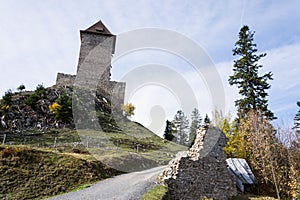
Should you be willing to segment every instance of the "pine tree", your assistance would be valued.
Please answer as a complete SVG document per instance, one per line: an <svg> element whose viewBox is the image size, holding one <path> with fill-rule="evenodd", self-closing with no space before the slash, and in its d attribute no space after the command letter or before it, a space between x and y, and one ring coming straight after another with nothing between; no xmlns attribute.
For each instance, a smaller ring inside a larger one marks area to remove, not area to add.
<svg viewBox="0 0 300 200"><path fill-rule="evenodd" d="M198 130L201 124L202 119L200 115L199 110L196 108L194 108L193 112L192 110L191 119L192 120L191 123L189 137L189 145L192 146L196 136L197 128Z"/></svg>
<svg viewBox="0 0 300 200"><path fill-rule="evenodd" d="M299 109L294 118L294 127L293 128L298 132L300 132L300 102L297 102L297 107L298 105Z"/></svg>
<svg viewBox="0 0 300 200"><path fill-rule="evenodd" d="M188 141L188 137L187 132L189 123L188 120L183 111L180 110L175 114L173 122L175 129L176 132L175 133L176 143L183 145L187 145Z"/></svg>
<svg viewBox="0 0 300 200"><path fill-rule="evenodd" d="M174 133L174 125L171 121L167 120L166 122L166 126L164 134L164 139L171 141L176 137L173 135Z"/></svg>
<svg viewBox="0 0 300 200"><path fill-rule="evenodd" d="M211 122L211 121L207 114L206 115L204 121L204 123L209 125Z"/></svg>
<svg viewBox="0 0 300 200"><path fill-rule="evenodd" d="M268 108L268 101L266 98L268 95L266 91L271 86L268 84L268 80L273 80L271 71L261 76L259 76L258 70L263 66L258 64L258 61L267 55L265 53L257 55L256 53L257 51L256 45L253 41L254 32L250 31L248 26L244 25L241 29L239 33L239 40L235 43L235 47L233 50L233 56L240 56L236 61L235 59L233 68L234 74L229 77L229 85L236 85L239 89L239 94L241 94L242 98L235 101L238 111L238 118L240 119L246 117L247 113L252 109L261 111L266 118L270 119L275 119L274 115Z"/></svg>

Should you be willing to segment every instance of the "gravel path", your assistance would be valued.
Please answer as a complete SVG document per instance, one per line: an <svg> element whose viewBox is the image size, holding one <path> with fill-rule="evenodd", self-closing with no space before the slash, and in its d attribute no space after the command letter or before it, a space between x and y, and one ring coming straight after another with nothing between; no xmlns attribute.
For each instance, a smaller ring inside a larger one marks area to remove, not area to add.
<svg viewBox="0 0 300 200"><path fill-rule="evenodd" d="M154 183L158 174L161 173L166 166L158 167L143 171L130 173L122 175L107 179L94 184L88 188L82 190L69 193L51 198L48 200L140 200L143 194L154 185Z"/></svg>

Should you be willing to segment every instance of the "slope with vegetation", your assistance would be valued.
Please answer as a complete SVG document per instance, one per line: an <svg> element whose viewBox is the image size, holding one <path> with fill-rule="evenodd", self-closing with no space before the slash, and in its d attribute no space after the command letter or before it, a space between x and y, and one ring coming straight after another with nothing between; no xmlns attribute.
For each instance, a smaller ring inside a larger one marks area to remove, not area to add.
<svg viewBox="0 0 300 200"><path fill-rule="evenodd" d="M50 196L75 189L81 185L87 184L125 172L141 170L165 164L179 151L186 148L162 139L140 124L127 119L128 113L116 121L111 114L110 101L99 94L93 95L85 91L86 97L94 99L97 119L102 129L87 129L83 126L76 130L72 113L72 98L73 88L59 88L55 87L45 88L39 84L34 92L24 91L20 88L19 92L8 91L1 100L0 115L1 120L0 129L0 141L4 144L0 147L1 153L1 163L0 173L4 175L0 179L2 187L0 193L2 199L39 199L44 196ZM132 105L129 114L133 114ZM80 98L75 100L79 102Z"/></svg>
<svg viewBox="0 0 300 200"><path fill-rule="evenodd" d="M0 146L0 171L1 175L0 184L0 199L41 199L42 197L51 196L77 189L80 186L89 184L122 173L114 169L110 168L88 155L83 154L65 153L60 153L52 149L36 148L25 146Z"/></svg>

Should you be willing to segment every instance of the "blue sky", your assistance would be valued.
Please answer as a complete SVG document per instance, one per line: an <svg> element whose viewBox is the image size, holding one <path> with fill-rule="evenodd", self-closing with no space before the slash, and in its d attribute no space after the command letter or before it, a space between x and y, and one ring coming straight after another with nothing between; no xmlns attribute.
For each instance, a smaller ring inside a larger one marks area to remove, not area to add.
<svg viewBox="0 0 300 200"><path fill-rule="evenodd" d="M37 84L42 83L46 86L54 85L57 71L74 74L76 70L80 45L79 30L84 29L101 19L114 34L118 35L128 31L145 28L157 28L175 31L191 39L204 49L215 65L223 82L226 100L226 111L234 112L234 100L238 97L236 88L228 86L227 80L232 71L232 50L237 39L240 27L245 24L249 25L250 29L255 31L255 41L260 52L265 52L269 55L260 61L264 66L263 72L272 71L275 79L269 83L273 86L269 91L269 106L279 118L276 123L292 124L292 119L297 110L296 101L300 101L299 65L300 57L300 4L298 0L278 1L242 1L237 0L229 1L127 1L86 1L56 0L46 1L30 0L26 1L16 0L6 1L2 0L0 7L1 16L0 21L0 64L1 68L0 81L0 93L4 94L7 89L14 89L22 83L29 89L34 89ZM201 114L210 113L214 106L205 87L205 81L195 77L193 69L185 62L178 58L164 53L157 55L157 52L145 51L130 55L114 65L112 71L114 79L122 79L122 72L128 72L132 67L153 62L166 65L172 68L184 77L195 93ZM151 85L138 90L128 100L136 104L137 110L133 119L141 122L147 126L151 126L151 108L166 117L153 116L162 121L167 118L171 118L180 107L176 102L172 103L172 94L157 86ZM162 132L155 127L155 131Z"/></svg>

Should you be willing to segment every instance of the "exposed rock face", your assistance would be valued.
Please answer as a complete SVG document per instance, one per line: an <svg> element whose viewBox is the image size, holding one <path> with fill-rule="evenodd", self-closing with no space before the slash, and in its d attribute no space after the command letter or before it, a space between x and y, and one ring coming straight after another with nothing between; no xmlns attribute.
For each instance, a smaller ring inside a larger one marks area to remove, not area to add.
<svg viewBox="0 0 300 200"><path fill-rule="evenodd" d="M26 105L25 102L34 92L30 92L18 93L14 94L12 100L12 104L6 112L0 111L1 122L0 129L10 132L22 133L24 131L31 130L35 128L40 130L41 132L45 132L51 128L68 127L73 127L73 122L65 123L59 122L54 119L53 113L51 113L49 109L49 105L53 104L61 95L65 93L70 94L73 92L70 88L58 88L53 87L45 89L45 94L42 95L37 102L33 107Z"/></svg>
<svg viewBox="0 0 300 200"><path fill-rule="evenodd" d="M227 199L232 196L236 195L236 189L234 176L229 171L227 168L226 159L226 155L223 149L226 144L226 138L223 132L215 128L206 129L202 127L197 131L197 134L194 145L186 152L180 152L175 159L171 161L165 170L162 175L162 179L169 189L166 199L173 199L177 200L192 199L198 200L205 197L220 200Z"/></svg>

